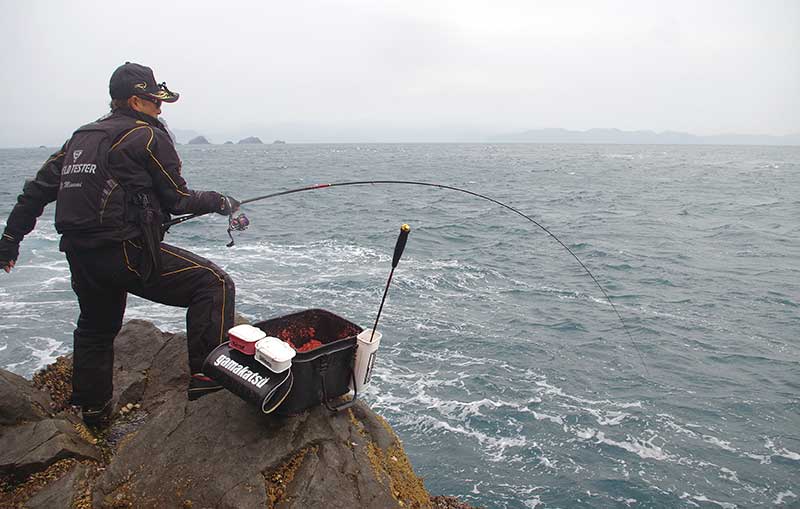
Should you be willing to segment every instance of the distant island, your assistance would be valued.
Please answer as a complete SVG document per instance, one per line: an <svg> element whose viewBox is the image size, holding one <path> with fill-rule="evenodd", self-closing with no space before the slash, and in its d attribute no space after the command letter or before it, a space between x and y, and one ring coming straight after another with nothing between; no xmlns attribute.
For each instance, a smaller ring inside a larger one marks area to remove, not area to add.
<svg viewBox="0 0 800 509"><path fill-rule="evenodd" d="M416 132L411 129L407 135L389 134L385 139L377 134L369 142L393 142L404 143L445 141L467 143L532 143L555 144L614 144L691 145L756 145L779 146L800 146L800 133L781 136L736 134L699 135L677 131L625 130L614 128L596 128L585 130L575 130L560 128L543 128L504 133L497 131L451 131L444 129ZM175 130L177 141L189 144L213 144L197 131L188 129L182 130ZM355 143L359 141L360 136L348 134L331 138L325 135L313 138L314 143ZM234 143L242 144L263 144L262 140L255 136L248 136ZM307 133L299 135L290 133L293 140L307 141ZM285 139L274 139L270 143L274 145L285 144ZM223 144L234 144L230 139ZM217 136L230 136L230 134L218 134Z"/></svg>
<svg viewBox="0 0 800 509"><path fill-rule="evenodd" d="M263 144L263 142L257 137L253 136L242 139L237 143L240 144Z"/></svg>
<svg viewBox="0 0 800 509"><path fill-rule="evenodd" d="M492 137L489 141L498 142L508 142L584 144L705 144L728 145L800 145L800 134L781 136L755 135L741 135L737 134L702 136L682 132L668 131L658 132L647 130L628 131L612 128L599 128L582 131L553 128L545 128Z"/></svg>
<svg viewBox="0 0 800 509"><path fill-rule="evenodd" d="M189 146L190 145L203 145L210 144L210 142L203 136L197 136L188 141Z"/></svg>

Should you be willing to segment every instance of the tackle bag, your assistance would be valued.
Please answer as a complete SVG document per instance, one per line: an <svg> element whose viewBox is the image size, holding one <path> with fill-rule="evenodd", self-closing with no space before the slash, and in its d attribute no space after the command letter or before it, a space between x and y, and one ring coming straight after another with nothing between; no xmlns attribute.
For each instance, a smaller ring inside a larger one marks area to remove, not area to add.
<svg viewBox="0 0 800 509"><path fill-rule="evenodd" d="M231 347L229 341L220 345L206 358L203 368L204 373L238 396L261 409L262 412L283 415L293 415L322 403L331 411L343 410L355 403L357 396L356 391L347 401L335 401L350 392L350 386L354 384L354 361L357 341L356 336L363 330L359 326L329 311L321 309L310 309L252 324L269 335L290 343L297 351L290 368L281 373L276 373L250 355L245 354Z"/></svg>

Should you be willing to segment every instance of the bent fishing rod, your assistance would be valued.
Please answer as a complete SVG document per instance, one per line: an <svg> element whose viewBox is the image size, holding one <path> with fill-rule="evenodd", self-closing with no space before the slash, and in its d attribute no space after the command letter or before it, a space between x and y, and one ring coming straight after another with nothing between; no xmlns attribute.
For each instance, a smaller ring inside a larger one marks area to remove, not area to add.
<svg viewBox="0 0 800 509"><path fill-rule="evenodd" d="M494 203L522 217L538 227L559 244L576 260L600 290L618 318L637 353L648 377L649 373L644 358L627 325L603 286L578 256L554 234L547 228L529 216L517 209L488 196L465 189L437 183L397 180L373 180L371 181L353 181L317 184L268 194L248 199L240 202L241 205L291 194L335 187L373 185L413 185L430 187L460 192ZM206 214L207 213L196 213L175 218L162 224L162 228L166 232L172 226ZM231 229L245 229L249 223L245 217L241 228L237 227L241 219L231 217L232 225L229 229L229 236ZM233 240L229 245L233 246Z"/></svg>

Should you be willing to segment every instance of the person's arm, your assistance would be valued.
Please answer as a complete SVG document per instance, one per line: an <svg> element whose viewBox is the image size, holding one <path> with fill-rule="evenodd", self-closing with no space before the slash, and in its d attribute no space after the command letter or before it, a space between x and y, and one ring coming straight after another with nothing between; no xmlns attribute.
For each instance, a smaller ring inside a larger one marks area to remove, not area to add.
<svg viewBox="0 0 800 509"><path fill-rule="evenodd" d="M0 267L8 273L13 268L18 257L19 245L23 238L34 229L37 220L41 215L46 205L56 200L60 182L60 175L67 143L48 159L37 173L33 180L27 180L6 223L6 227L0 239Z"/></svg>
<svg viewBox="0 0 800 509"><path fill-rule="evenodd" d="M200 214L214 212L226 215L238 209L238 201L214 191L197 191L189 189L181 174L181 161L172 143L167 134L155 128L151 128L155 134L147 141L146 148L148 160L148 168L154 183L155 190L163 207L172 214Z"/></svg>

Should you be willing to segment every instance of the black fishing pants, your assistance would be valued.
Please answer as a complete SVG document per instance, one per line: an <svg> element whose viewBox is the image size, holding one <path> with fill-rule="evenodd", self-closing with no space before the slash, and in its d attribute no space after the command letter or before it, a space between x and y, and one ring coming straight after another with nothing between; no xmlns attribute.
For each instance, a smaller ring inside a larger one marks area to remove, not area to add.
<svg viewBox="0 0 800 509"><path fill-rule="evenodd" d="M72 404L86 406L101 404L112 398L113 388L112 381L114 357L113 340L121 328L128 293L162 304L187 308L187 333L190 373L200 372L205 358L210 351L225 340L228 329L233 326L235 290L234 283L228 275L213 263L188 251L162 243L160 247L162 268L158 283L145 287L136 269L143 254L140 241L135 240L96 249L66 251L72 277L72 286L78 298L80 313L74 335Z"/></svg>

